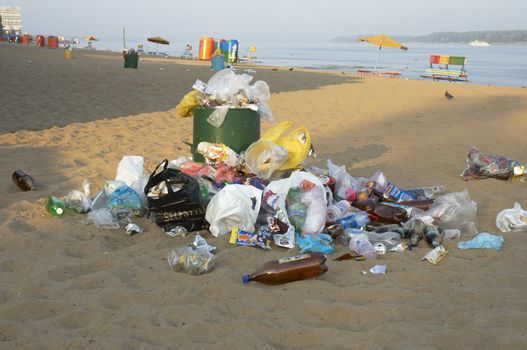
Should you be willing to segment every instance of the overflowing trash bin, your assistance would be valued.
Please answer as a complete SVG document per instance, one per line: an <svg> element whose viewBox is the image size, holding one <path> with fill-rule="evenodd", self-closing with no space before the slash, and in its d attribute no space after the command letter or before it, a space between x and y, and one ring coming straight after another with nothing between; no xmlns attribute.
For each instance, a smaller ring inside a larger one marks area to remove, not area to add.
<svg viewBox="0 0 527 350"><path fill-rule="evenodd" d="M503 249L505 238L477 229L477 204L466 190L451 193L442 185L426 184L403 189L379 169L368 177L353 177L344 166L327 159L325 168L311 166L309 160L315 156L312 137L307 128L285 120L272 126L260 135L260 117L269 122L275 121L267 102L271 96L269 86L263 80L252 83L252 76L225 69L215 74L207 83L197 80L192 91L185 95L176 108L180 117L193 117L193 141L189 155L174 155L173 160L163 159L152 172L146 173L142 156L125 156L118 165L115 179L105 181L100 190L92 199L88 183L83 183L83 191L73 190L63 199L50 196L44 205L52 216L63 217L66 210L86 214L87 220L102 229L119 229L129 234L145 234L140 224L145 217L155 222L161 231L172 237L181 237L196 231L209 232L213 239L224 239L242 249L283 249L285 258L246 268L254 273L242 276L243 282L257 281L269 284L277 284L322 276L328 271L327 260L339 243L348 251L334 261L357 260L373 261L387 254L403 254L412 249L427 249L422 259L436 265L448 256L449 240L459 240L458 249ZM211 272L217 263L215 249L200 235L196 235L195 243L170 250L166 256L171 269L195 275ZM466 179L486 177L508 178L525 175L524 166L510 158L481 153L474 148L470 150L466 169L463 175ZM503 232L527 230L527 212L518 203L498 214L495 225ZM23 186L21 178L30 180L24 171L13 175L13 180L23 190L31 189L31 185ZM384 263L368 269L371 274L384 274L389 271ZM285 249L296 249L293 254Z"/></svg>

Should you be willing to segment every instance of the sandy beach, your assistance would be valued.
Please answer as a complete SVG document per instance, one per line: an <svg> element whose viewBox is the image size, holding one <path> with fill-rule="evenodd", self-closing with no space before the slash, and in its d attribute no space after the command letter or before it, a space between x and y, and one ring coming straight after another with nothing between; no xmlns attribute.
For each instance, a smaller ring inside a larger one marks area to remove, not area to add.
<svg viewBox="0 0 527 350"><path fill-rule="evenodd" d="M195 237L171 238L152 222L141 219L145 232L134 236L81 223L83 216L49 217L42 204L47 195L64 196L88 178L95 194L106 179L114 179L118 162L126 155L142 155L149 172L162 160L190 154L186 141L192 141L192 118L180 118L174 109L198 77L205 82L212 76L209 63L157 58L142 58L137 69L124 69L120 54L76 50L73 60L63 58L64 51L0 43L0 349L381 349L527 349L527 274L526 269L527 233L500 233L494 224L497 213L517 202L527 208L527 182L509 182L492 179L464 182L459 175L465 167L467 151L473 146L527 163L527 89L386 78L285 68L253 67L255 80L265 80L271 88L270 106L277 121L290 120L309 129L318 158L309 163L326 169L326 159L346 166L350 175L370 177L378 169L401 188L444 184L451 193L467 189L477 205L478 230L505 236L503 250L458 250L455 240L445 243L449 255L436 266L420 260L430 250L424 242L411 252L386 254L375 261L332 261L348 249L338 243L328 262L329 271L319 278L272 287L254 282L244 286L239 278L267 261L297 254L299 249L288 250L277 247L268 252L252 248L229 245L227 238L203 234L210 244L218 247L218 263L212 272L198 277L171 271L165 259L169 249L189 244ZM23 193L10 181L13 170L26 169L37 180L38 190ZM376 264L387 264L386 275L361 274ZM263 131L273 126L262 121ZM446 100L445 89L455 98Z"/></svg>

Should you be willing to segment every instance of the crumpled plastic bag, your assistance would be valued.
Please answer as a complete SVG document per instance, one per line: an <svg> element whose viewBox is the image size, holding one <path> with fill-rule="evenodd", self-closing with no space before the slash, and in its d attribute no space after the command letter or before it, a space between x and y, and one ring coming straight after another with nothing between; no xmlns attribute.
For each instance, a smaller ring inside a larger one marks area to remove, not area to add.
<svg viewBox="0 0 527 350"><path fill-rule="evenodd" d="M85 179L82 184L83 188L83 192L77 190L73 190L68 193L64 199L64 203L67 208L72 209L79 213L83 214L89 212L92 204L90 197L90 185L87 179Z"/></svg>
<svg viewBox="0 0 527 350"><path fill-rule="evenodd" d="M475 147L474 147L468 151L467 167L461 175L464 180L488 178L490 177L494 178L507 180L515 176L526 175L525 166L514 160L508 157L503 156L490 153L485 153L480 151Z"/></svg>
<svg viewBox="0 0 527 350"><path fill-rule="evenodd" d="M278 170L296 169L306 158L309 153L311 146L310 134L305 127L300 127L293 130L288 133L287 132L292 126L292 122L287 121L279 124L270 129L265 133L261 137L257 142L265 141L269 141L287 150L288 154L287 160L279 166Z"/></svg>
<svg viewBox="0 0 527 350"><path fill-rule="evenodd" d="M105 181L103 190L94 198L92 205L91 210L104 209L110 210L114 208L127 208L133 211L135 215L139 215L143 214L144 206L143 202L139 194L130 187L121 181L116 181L108 180Z"/></svg>
<svg viewBox="0 0 527 350"><path fill-rule="evenodd" d="M207 207L205 219L210 223L210 232L217 237L231 232L232 227L238 227L245 231L254 232L257 218L261 203L262 191L250 185L227 185L215 195L210 201Z"/></svg>
<svg viewBox="0 0 527 350"><path fill-rule="evenodd" d="M179 116L184 117L193 117L193 109L199 105L201 100L204 98L204 94L197 90L193 90L185 95L180 102L176 107L176 111Z"/></svg>
<svg viewBox="0 0 527 350"><path fill-rule="evenodd" d="M331 159L327 159L327 164L329 176L335 180L335 195L343 199L348 199L348 190L352 189L356 191L360 190L362 187L358 181L349 174L347 173L345 165L338 166L333 163Z"/></svg>
<svg viewBox="0 0 527 350"><path fill-rule="evenodd" d="M501 250L502 245L504 240L503 236L492 235L492 234L485 232L481 232L470 241L460 242L457 243L458 248L463 250L470 249L493 249L497 251Z"/></svg>
<svg viewBox="0 0 527 350"><path fill-rule="evenodd" d="M252 143L247 149L245 155L245 165L249 171L264 179L269 179L275 171L279 169L288 159L288 151L284 148L270 141L262 140Z"/></svg>
<svg viewBox="0 0 527 350"><path fill-rule="evenodd" d="M299 248L301 253L306 253L317 252L327 254L332 254L335 248L331 245L332 241L331 236L321 233L316 234L299 236L297 238L297 245Z"/></svg>
<svg viewBox="0 0 527 350"><path fill-rule="evenodd" d="M291 188L300 186L301 182L306 180L314 184L314 197L317 198L315 202L311 203L306 212L306 222L304 226L305 231L300 233L320 233L325 225L327 204L325 197L325 192L324 187L320 181L319 178L307 172L295 171L287 178L270 182L265 188L262 200L274 209L282 213L287 213L286 197ZM279 219L289 226L289 230L284 234L275 234L273 237L276 245L292 249L295 245L295 231L288 217L284 216Z"/></svg>
<svg viewBox="0 0 527 350"><path fill-rule="evenodd" d="M471 200L470 196L466 188L465 191L446 194L437 198L429 210L413 217L403 225L410 227L412 221L419 219L429 226L435 225L443 229L460 229L462 234L467 235L473 235L477 233L476 222L477 203Z"/></svg>
<svg viewBox="0 0 527 350"><path fill-rule="evenodd" d="M527 231L527 211L522 209L521 205L518 203L514 203L514 207L510 209L506 209L501 211L497 216L496 221L496 225L499 230L503 232L516 232Z"/></svg>
<svg viewBox="0 0 527 350"><path fill-rule="evenodd" d="M238 75L232 69L224 69L213 75L209 80L205 89L205 93L209 95L213 95L217 101L230 103L231 102L235 102L235 95L241 92L246 96L249 96L249 85L253 78L251 75L243 74Z"/></svg>
<svg viewBox="0 0 527 350"><path fill-rule="evenodd" d="M199 275L210 272L215 265L217 257L213 254L207 246L201 246L196 249L190 246L185 246L187 247L177 248L172 250L168 253L167 260L172 270L177 271L184 271L189 274L194 275Z"/></svg>

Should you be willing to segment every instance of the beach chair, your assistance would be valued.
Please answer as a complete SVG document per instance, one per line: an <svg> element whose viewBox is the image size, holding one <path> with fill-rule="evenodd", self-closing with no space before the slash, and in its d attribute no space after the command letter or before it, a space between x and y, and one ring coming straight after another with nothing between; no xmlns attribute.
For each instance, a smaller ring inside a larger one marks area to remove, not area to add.
<svg viewBox="0 0 527 350"><path fill-rule="evenodd" d="M424 78L430 78L434 80L463 81L468 82L468 76L465 67L467 61L466 57L458 56L450 56L430 55L429 62L429 68L425 70L425 74L420 76Z"/></svg>

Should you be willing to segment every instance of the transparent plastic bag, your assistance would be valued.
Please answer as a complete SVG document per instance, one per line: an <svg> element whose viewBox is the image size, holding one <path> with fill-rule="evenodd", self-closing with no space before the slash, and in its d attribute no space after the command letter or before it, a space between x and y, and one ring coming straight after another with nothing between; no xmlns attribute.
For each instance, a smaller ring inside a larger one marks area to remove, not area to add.
<svg viewBox="0 0 527 350"><path fill-rule="evenodd" d="M277 145L273 142L264 140L260 140L255 142L248 147L245 154L245 165L249 171L264 179L269 179L275 171L279 169L284 164L288 157L288 151L282 147Z"/></svg>
<svg viewBox="0 0 527 350"><path fill-rule="evenodd" d="M88 213L88 219L95 224L98 228L105 229L119 229L120 227L119 222L114 218L109 210L105 208L101 208L99 209L93 210Z"/></svg>
<svg viewBox="0 0 527 350"><path fill-rule="evenodd" d="M107 209L109 210L115 207L122 207L130 209L134 212L135 215L141 215L144 210L144 205L142 200L138 193L121 181L115 181L109 180L104 182L104 189L96 197L93 201L91 209L93 210L102 209Z"/></svg>
<svg viewBox="0 0 527 350"><path fill-rule="evenodd" d="M475 147L474 147L468 151L467 166L461 175L464 180L487 178L489 177L508 180L514 176L525 175L525 167L516 161L508 157L490 153L485 153L480 151Z"/></svg>
<svg viewBox="0 0 527 350"><path fill-rule="evenodd" d="M467 235L473 235L477 233L476 222L477 203L471 200L470 196L466 188L464 191L452 193L440 196L436 199L430 210L415 216L405 224L408 228L412 221L418 219L422 221L428 226L435 225L443 229L460 229L462 234Z"/></svg>
<svg viewBox="0 0 527 350"><path fill-rule="evenodd" d="M67 208L72 209L79 213L83 214L89 212L92 204L92 202L89 196L90 194L90 185L87 179L85 179L82 184L83 188L83 193L77 190L73 190L68 193L64 199L64 203Z"/></svg>
<svg viewBox="0 0 527 350"><path fill-rule="evenodd" d="M522 209L521 205L518 203L514 203L513 209L506 209L501 211L497 216L496 221L496 225L499 230L503 232L518 232L527 231L527 211Z"/></svg>
<svg viewBox="0 0 527 350"><path fill-rule="evenodd" d="M345 199L349 196L347 192L349 189L353 189L356 191L360 190L363 187L352 176L347 173L345 165L338 166L333 163L331 159L327 159L327 164L329 176L335 180L335 189L334 194L340 198Z"/></svg>
<svg viewBox="0 0 527 350"><path fill-rule="evenodd" d="M209 251L208 247L202 247L195 249L189 246L185 247L177 248L170 251L167 257L168 263L172 270L177 271L184 271L189 274L194 275L199 275L210 272L215 265L217 257Z"/></svg>
<svg viewBox="0 0 527 350"><path fill-rule="evenodd" d="M235 95L241 91L248 95L249 91L249 85L253 78L252 76L245 74L237 75L232 69L225 69L218 72L210 78L205 89L206 94L214 96L216 100L230 102L235 99Z"/></svg>
<svg viewBox="0 0 527 350"><path fill-rule="evenodd" d="M215 108L213 112L208 116L207 121L209 123L214 126L214 127L219 128L223 125L224 122L228 112L231 106L229 105L223 105Z"/></svg>

